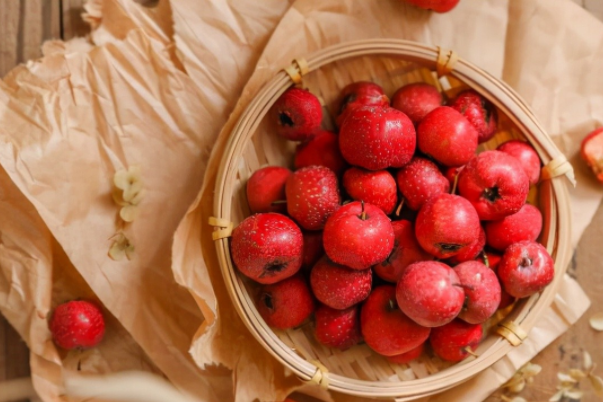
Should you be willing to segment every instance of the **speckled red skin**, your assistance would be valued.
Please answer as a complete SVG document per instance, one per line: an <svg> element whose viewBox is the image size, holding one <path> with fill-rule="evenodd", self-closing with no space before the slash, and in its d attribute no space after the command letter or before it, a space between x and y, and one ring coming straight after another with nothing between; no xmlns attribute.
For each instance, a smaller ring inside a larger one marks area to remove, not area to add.
<svg viewBox="0 0 603 402"><path fill-rule="evenodd" d="M458 319L446 325L438 328L434 328L430 336L430 343L435 354L444 360L452 362L459 362L470 355L466 351L468 347L474 351L479 344L483 335L483 329L481 324L470 324Z"/></svg>
<svg viewBox="0 0 603 402"><path fill-rule="evenodd" d="M441 194L427 201L419 212L415 222L415 233L417 240L423 249L438 258L443 259L451 257L462 252L473 244L479 235L480 223L477 213L469 201L459 196L451 194Z"/></svg>
<svg viewBox="0 0 603 402"><path fill-rule="evenodd" d="M514 243L525 240L536 241L541 232L543 218L539 209L529 204L524 204L518 212L507 216L500 220L486 222L485 227L488 245L496 250L503 251L509 246Z"/></svg>
<svg viewBox="0 0 603 402"><path fill-rule="evenodd" d="M484 229L480 225L480 229L478 237L468 247L464 248L457 254L453 256L446 260L446 263L453 266L461 263L467 261L474 260L482 251L486 243L486 235Z"/></svg>
<svg viewBox="0 0 603 402"><path fill-rule="evenodd" d="M431 10L439 13L443 13L447 12L451 10L458 4L460 0L403 0L411 4L424 9Z"/></svg>
<svg viewBox="0 0 603 402"><path fill-rule="evenodd" d="M393 250L386 260L378 264L373 267L376 274L381 278L387 281L396 283L399 279L406 267L413 263L433 259L433 256L423 250L418 243L415 237L414 228L411 222L407 220L392 221L392 225L395 235L395 241Z"/></svg>
<svg viewBox="0 0 603 402"><path fill-rule="evenodd" d="M315 311L315 334L317 341L326 346L345 350L359 343L362 339L360 328L360 319L359 306L355 306L342 310L333 309L327 306L322 305Z"/></svg>
<svg viewBox="0 0 603 402"><path fill-rule="evenodd" d="M394 244L394 231L390 220L381 209L373 205L365 203L364 208L366 215L365 219L361 218L363 209L361 202L355 201L343 206L328 219L323 234L323 243L326 254L332 261L353 269L364 270L385 260L392 251Z"/></svg>
<svg viewBox="0 0 603 402"><path fill-rule="evenodd" d="M330 169L339 177L348 166L340 152L337 135L328 131L320 131L318 134L306 142L297 146L294 161L295 170L305 167L315 165L324 166Z"/></svg>
<svg viewBox="0 0 603 402"><path fill-rule="evenodd" d="M483 257L483 253L481 253L476 260L482 262L496 273L497 273L498 266L502 258L502 255L487 251L486 253L487 261ZM505 291L499 277L499 283L501 287L501 300L498 309L500 310L505 308L514 303L516 299L510 295Z"/></svg>
<svg viewBox="0 0 603 402"><path fill-rule="evenodd" d="M358 107L351 110L342 125L339 134L339 146L344 159L350 164L372 170L381 170L389 167L400 168L410 161L416 148L416 134L415 129L410 119L400 111L389 107Z"/></svg>
<svg viewBox="0 0 603 402"><path fill-rule="evenodd" d="M554 278L554 262L545 248L541 244L531 241L522 241L511 245L505 251L499 264L497 272L504 289L513 297L521 298L528 297L543 290Z"/></svg>
<svg viewBox="0 0 603 402"><path fill-rule="evenodd" d="M287 180L285 189L287 201L287 210L290 216L303 228L307 230L319 230L323 229L328 217L338 209L341 201L338 186L337 177L333 171L323 166L309 166L295 171Z"/></svg>
<svg viewBox="0 0 603 402"><path fill-rule="evenodd" d="M415 125L419 124L422 119L429 113L436 108L442 105L442 96L438 90L433 86L425 83L412 83L404 86L398 89L392 98L391 106L407 115Z"/></svg>
<svg viewBox="0 0 603 402"><path fill-rule="evenodd" d="M478 134L476 130L467 119L456 110L446 106L440 106L425 116L418 126L417 131L417 144L419 149L425 154L433 158L440 163L448 167L454 167L466 164L474 155L477 148L477 142Z"/></svg>
<svg viewBox="0 0 603 402"><path fill-rule="evenodd" d="M348 308L366 299L371 292L372 278L372 273L370 269L360 270L351 269L335 263L324 257L316 263L311 272L310 277L310 282L313 293L318 300L329 307L340 310Z"/></svg>
<svg viewBox="0 0 603 402"><path fill-rule="evenodd" d="M95 347L102 341L105 331L105 323L101 309L93 303L82 300L75 300L60 305L55 309L50 322L49 327L56 345L66 350L70 350L78 348L86 349Z"/></svg>
<svg viewBox="0 0 603 402"><path fill-rule="evenodd" d="M426 201L439 194L450 192L450 186L449 182L441 172L436 164L424 158L414 157L410 163L400 169L396 175L396 180L399 189L404 198L404 205L414 210L419 210Z"/></svg>
<svg viewBox="0 0 603 402"><path fill-rule="evenodd" d="M391 363L398 364L406 364L413 360L417 359L424 352L424 343L405 353L399 354L400 355L388 356L387 358Z"/></svg>
<svg viewBox="0 0 603 402"><path fill-rule="evenodd" d="M396 291L396 297L398 305L405 314L420 325L427 327L436 327L444 325L457 317L461 310L465 299L465 294L458 277L454 270L445 264L437 261L424 261L415 263L407 267L397 284Z"/></svg>
<svg viewBox="0 0 603 402"><path fill-rule="evenodd" d="M478 133L478 143L482 143L487 141L493 137L496 133L497 127L497 112L495 108L490 102L473 90L468 90L460 93L450 106L462 114L476 129Z"/></svg>
<svg viewBox="0 0 603 402"><path fill-rule="evenodd" d="M336 123L339 128L347 116L348 112L353 109L360 106L369 106L384 107L389 106L389 100L380 86L371 82L362 81L350 84L342 89L338 103Z"/></svg>
<svg viewBox="0 0 603 402"><path fill-rule="evenodd" d="M262 287L259 296L257 304L257 310L266 323L271 327L281 329L287 329L296 327L302 324L314 311L315 307L315 303L309 288L303 278L299 275L296 275L280 282Z"/></svg>
<svg viewBox="0 0 603 402"><path fill-rule="evenodd" d="M391 173L385 170L371 171L359 168L353 167L345 172L343 176L343 186L350 197L355 200L372 204L380 208L384 213L388 215L392 213L397 203L397 191L396 182Z"/></svg>
<svg viewBox="0 0 603 402"><path fill-rule="evenodd" d="M529 190L529 180L518 160L503 152L494 150L482 152L470 161L459 174L458 186L459 194L471 202L478 214L481 220L499 220L518 211L526 202Z"/></svg>
<svg viewBox="0 0 603 402"><path fill-rule="evenodd" d="M582 158L592 170L598 180L603 183L603 127L601 127L588 134L581 143L581 156Z"/></svg>
<svg viewBox="0 0 603 402"><path fill-rule="evenodd" d="M233 231L230 246L232 259L238 269L246 276L257 282L265 284L272 284L294 275L301 268L303 247L303 238L301 230L292 220L285 216L277 213L253 214L238 225Z"/></svg>
<svg viewBox="0 0 603 402"><path fill-rule="evenodd" d="M478 261L473 260L464 262L456 266L454 270L458 276L465 292L465 303L458 317L466 322L473 324L483 323L495 313L499 306L501 299L501 286L495 272Z"/></svg>
<svg viewBox="0 0 603 402"><path fill-rule="evenodd" d="M516 158L520 163L529 179L530 184L533 185L538 183L540 177L541 167L541 162L539 156L531 145L525 142L518 140L513 140L506 142L497 147L497 150L504 152Z"/></svg>
<svg viewBox="0 0 603 402"><path fill-rule="evenodd" d="M292 88L288 90L276 101L271 110L271 118L276 124L277 130L277 134L287 139L294 141L302 141L307 140L315 135L320 129L322 118L322 107L318 98L308 91L303 89L296 88Z"/></svg>
<svg viewBox="0 0 603 402"><path fill-rule="evenodd" d="M386 356L393 356L408 352L424 343L429 336L431 330L416 323L404 314L396 305L395 286L385 285L375 288L361 308L361 330L366 344L379 354Z"/></svg>
<svg viewBox="0 0 603 402"><path fill-rule="evenodd" d="M303 233L303 246L302 267L308 272L324 254L323 242L322 235L322 231L307 231Z"/></svg>
<svg viewBox="0 0 603 402"><path fill-rule="evenodd" d="M275 166L268 166L255 171L247 182L246 190L248 202L252 213L275 212L286 212L286 204L271 204L275 201L280 201L285 200L285 184L287 179L292 172L287 168Z"/></svg>

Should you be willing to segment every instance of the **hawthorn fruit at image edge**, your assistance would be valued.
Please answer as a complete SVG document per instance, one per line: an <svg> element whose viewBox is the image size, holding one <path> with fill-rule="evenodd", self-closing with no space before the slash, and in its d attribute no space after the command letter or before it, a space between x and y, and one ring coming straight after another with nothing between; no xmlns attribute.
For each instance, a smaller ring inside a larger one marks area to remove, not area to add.
<svg viewBox="0 0 603 402"><path fill-rule="evenodd" d="M459 278L454 270L445 264L437 261L424 261L412 264L406 268L396 286L396 298L398 306L407 316L420 325L426 327L436 327L441 326L453 320L461 311L466 297Z"/></svg>
<svg viewBox="0 0 603 402"><path fill-rule="evenodd" d="M458 4L460 0L403 0L408 3L424 9L431 10L439 13L443 13L451 11Z"/></svg>
<svg viewBox="0 0 603 402"><path fill-rule="evenodd" d="M272 120L276 122L277 128L277 134L287 139L294 141L303 141L309 139L319 132L322 119L322 107L318 98L308 91L303 89L295 88L291 88L281 95L271 109L272 116Z"/></svg>
<svg viewBox="0 0 603 402"><path fill-rule="evenodd" d="M257 282L264 284L272 284L294 275L300 268L302 263L303 239L301 230L292 220L285 216L277 213L265 213L252 215L244 220L233 230L230 248L233 261L241 273Z"/></svg>
<svg viewBox="0 0 603 402"><path fill-rule="evenodd" d="M287 329L296 327L300 325L313 313L315 305L312 295L304 279L299 274L277 283L265 286L261 289L258 302L257 307L259 313L269 326L280 329Z"/></svg>
<svg viewBox="0 0 603 402"><path fill-rule="evenodd" d="M396 291L394 286L384 285L375 288L361 308L361 329L363 337L367 345L376 352L385 356L393 356L408 352L412 350L425 342L429 336L431 329L419 325L404 314L398 307L396 303Z"/></svg>
<svg viewBox="0 0 603 402"><path fill-rule="evenodd" d="M63 349L68 350L79 348L85 349L94 347L100 343L103 338L105 331L105 324L102 312L99 307L90 302L81 300L75 300L60 305L55 309L50 322L49 328L54 340L55 344Z"/></svg>
<svg viewBox="0 0 603 402"><path fill-rule="evenodd" d="M370 204L354 201L343 206L329 217L325 226L323 234L323 243L326 255L334 262L356 270L364 270L385 260L392 251L394 244L394 231L390 220L380 208Z"/></svg>
<svg viewBox="0 0 603 402"><path fill-rule="evenodd" d="M581 148L581 156L582 158L592 170L598 180L603 183L603 127L593 131L582 141Z"/></svg>

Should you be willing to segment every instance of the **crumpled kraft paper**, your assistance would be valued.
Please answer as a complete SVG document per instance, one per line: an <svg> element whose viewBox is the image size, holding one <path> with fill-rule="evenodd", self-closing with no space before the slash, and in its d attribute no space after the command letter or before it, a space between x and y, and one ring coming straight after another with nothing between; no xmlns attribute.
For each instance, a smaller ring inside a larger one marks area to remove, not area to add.
<svg viewBox="0 0 603 402"><path fill-rule="evenodd" d="M31 365L33 380L38 393L44 396L44 401L63 401L62 377L67 372L77 372L78 364L83 372L106 373L128 370L144 371L161 375L161 373L118 321L111 314L106 314L106 337L99 347L83 352L58 350L53 344L47 323L54 308L60 303L77 298L98 302L97 298L72 265L32 205L18 190L4 170L0 170L0 311L19 332L31 350ZM79 398L72 401L83 400Z"/></svg>
<svg viewBox="0 0 603 402"><path fill-rule="evenodd" d="M459 55L509 83L532 104L535 113L559 144L573 144L573 148L561 147L575 161L576 144L586 133L577 127L592 127L602 118L603 108L595 109L599 99L597 70L590 68L603 60L598 38L603 26L583 10L567 0L530 0L488 1L466 0L450 13L441 15L416 9L397 2L329 1L297 0L283 18L266 48L234 111L219 137L206 172L202 190L175 233L173 270L179 282L191 290L206 318L193 343L192 353L198 363L205 364L218 360L230 367L234 364L237 375L237 393L246 387L245 397L256 396L263 400L278 400L291 390L294 382L282 368L261 376L265 381L259 382L257 374L267 366L274 367L274 358L257 360L265 354L245 330L232 309L223 283L207 221L213 210L213 191L216 173L227 138L237 119L259 88L281 68L288 65L294 57L305 56L326 46L349 40L379 37L390 37L415 40L454 49ZM579 286L570 278L565 277L557 302L566 306L562 316L551 308L532 332L530 342L509 355L513 366L495 376L498 381L488 382L481 395L469 400L479 400L502 384L518 367L558 336L585 311L589 303ZM580 189L588 189L586 196L579 190L573 192L574 205L579 205L580 215L575 213L573 238L576 243L601 199L580 164L575 162ZM552 46L561 51L568 59L557 72L554 60L545 59ZM579 81L579 86L571 88L561 84L569 74ZM579 303L568 304L562 295L572 291ZM543 103L529 95L537 90L549 100ZM571 119L565 114L565 110L582 110ZM335 399L352 400L348 396L332 395ZM544 30L551 26L559 27L555 33ZM531 26L542 27L536 34L530 31ZM255 379L249 384L244 384L247 378ZM570 20L566 19L567 14L575 17ZM211 278L211 288L205 279ZM546 12L534 12L546 8Z"/></svg>
<svg viewBox="0 0 603 402"><path fill-rule="evenodd" d="M209 154L214 141L203 134L204 119L209 115L189 77L173 64L169 49L139 30L131 30L123 40L114 40L86 51L67 52L57 51L37 62L13 70L0 88L0 163L18 188L34 206L73 264L104 305L119 321L157 366L174 384L202 401L219 401L231 399L232 382L227 370L216 368L202 370L197 367L188 353L191 338L203 319L190 294L175 282L170 268L172 235L180 219L193 199L201 181L203 157ZM139 207L140 214L132 224L125 225L124 233L137 250L131 261L112 261L107 255L113 236L118 230L116 223L118 209L111 196L113 177L116 171L132 166L140 166L146 195ZM33 375L42 378L48 373L33 366Z"/></svg>

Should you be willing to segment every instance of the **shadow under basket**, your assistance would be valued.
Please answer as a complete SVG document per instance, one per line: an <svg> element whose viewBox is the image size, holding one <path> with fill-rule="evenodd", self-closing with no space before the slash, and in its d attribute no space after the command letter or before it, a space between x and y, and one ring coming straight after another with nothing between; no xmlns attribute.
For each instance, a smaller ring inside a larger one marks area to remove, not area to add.
<svg viewBox="0 0 603 402"><path fill-rule="evenodd" d="M324 49L305 59L298 59L267 82L244 111L230 136L218 173L214 202L214 217L210 223L218 229L213 234L223 276L232 301L244 323L255 337L269 352L302 380L316 383L331 390L347 394L375 398L394 398L399 401L415 399L446 390L476 375L496 362L521 343L544 311L552 302L571 256L571 238L569 199L565 176L573 183L573 172L566 158L556 147L522 99L508 86L472 64L457 58L453 52L426 45L400 40L386 39L345 43ZM231 261L228 237L232 229L250 214L245 195L245 185L252 172L265 165L277 165L291 167L295 144L277 137L265 116L281 94L294 84L302 85L320 98L325 106L324 126L333 125L332 108L343 86L357 81L372 81L382 86L390 98L399 87L412 82L425 82L436 86L448 100L462 90L472 88L494 104L499 114L498 132L494 138L480 146L479 150L492 149L513 137L528 141L540 156L543 166L540 183L531 189L529 202L538 205L543 215L543 230L539 240L547 249L555 261L555 279L543 292L517 302L503 314L499 312L485 327L485 336L476 352L478 357L471 356L457 364L446 363L428 352L409 364L392 364L365 345L359 345L345 351L323 347L313 337L313 322L289 331L272 330L259 315L255 306L257 286L238 272Z"/></svg>

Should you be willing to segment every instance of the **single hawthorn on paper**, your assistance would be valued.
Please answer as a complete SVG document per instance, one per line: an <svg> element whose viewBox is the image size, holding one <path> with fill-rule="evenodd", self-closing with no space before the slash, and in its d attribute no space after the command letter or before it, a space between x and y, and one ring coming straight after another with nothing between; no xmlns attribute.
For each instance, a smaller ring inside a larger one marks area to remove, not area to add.
<svg viewBox="0 0 603 402"><path fill-rule="evenodd" d="M328 131L322 123L322 109L318 100L309 90L293 88L285 92L268 113L275 135L297 142L295 152L287 166L263 166L248 178L246 190L250 214L233 230L230 246L233 263L254 291L258 313L270 327L280 330L299 329L314 336L314 343L341 350L367 346L393 364L403 365L423 356L456 362L476 356L490 319L498 310L507 313L516 300L542 291L555 277L553 259L538 241L544 223L539 207L527 203L528 190L540 181L541 160L530 143L514 139L486 152L477 147L497 134L498 114L496 107L476 91L466 89L447 102L434 86L423 83L406 84L389 95L376 83L362 81L346 85L335 102L324 109L332 111L338 130ZM582 149L591 161L600 159L598 134L593 134ZM432 1L429 5L440 11L457 3Z"/></svg>

